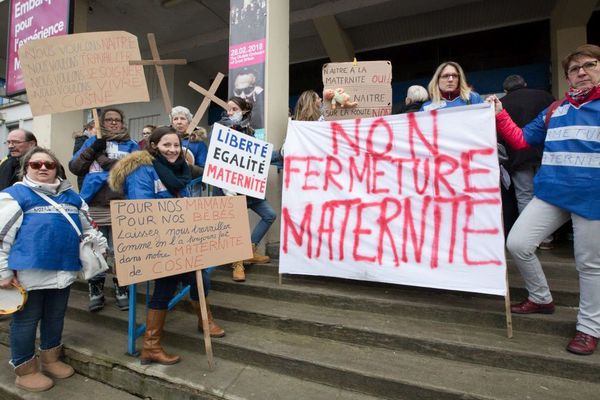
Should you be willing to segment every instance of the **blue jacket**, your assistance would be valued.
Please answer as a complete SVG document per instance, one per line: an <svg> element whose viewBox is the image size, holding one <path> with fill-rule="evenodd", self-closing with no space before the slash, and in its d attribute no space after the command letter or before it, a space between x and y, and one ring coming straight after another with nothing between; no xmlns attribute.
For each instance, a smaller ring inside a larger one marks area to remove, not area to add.
<svg viewBox="0 0 600 400"><path fill-rule="evenodd" d="M546 130L545 117L548 109L543 111L530 123L523 128L524 139L531 146L543 144L544 150L541 167L534 179L534 192L535 196L551 204L591 220L600 220L600 99L585 103L577 107L565 100L552 114Z"/></svg>
<svg viewBox="0 0 600 400"><path fill-rule="evenodd" d="M469 101L465 101L460 96L451 101L443 99L438 103L433 104L431 100L424 103L420 111L428 111L445 108L455 107L482 103L483 101L478 93L472 91L470 94Z"/></svg>
<svg viewBox="0 0 600 400"><path fill-rule="evenodd" d="M79 257L79 237L70 223L61 213L39 196L29 187L23 184L17 183L4 191L17 201L23 213L23 220L10 251L8 259L8 267L13 270L35 269L52 270L77 271L81 268ZM80 196L70 188L53 196L53 200L64 207L82 232L79 210L82 206L83 202Z"/></svg>

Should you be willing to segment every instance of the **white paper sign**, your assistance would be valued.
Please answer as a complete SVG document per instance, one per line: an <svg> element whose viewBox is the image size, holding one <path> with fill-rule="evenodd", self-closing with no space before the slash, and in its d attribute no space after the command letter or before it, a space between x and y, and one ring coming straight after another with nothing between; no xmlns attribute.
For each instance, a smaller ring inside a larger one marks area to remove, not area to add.
<svg viewBox="0 0 600 400"><path fill-rule="evenodd" d="M281 232L280 273L317 275L502 295L506 294L505 273L506 268L494 116L492 108L486 104L435 111L353 120L317 122L289 121L285 150Z"/></svg>
<svg viewBox="0 0 600 400"><path fill-rule="evenodd" d="M261 199L265 198L266 187L273 145L269 143L244 134L225 126L215 123L213 127L206 163L203 175L203 182L238 193Z"/></svg>

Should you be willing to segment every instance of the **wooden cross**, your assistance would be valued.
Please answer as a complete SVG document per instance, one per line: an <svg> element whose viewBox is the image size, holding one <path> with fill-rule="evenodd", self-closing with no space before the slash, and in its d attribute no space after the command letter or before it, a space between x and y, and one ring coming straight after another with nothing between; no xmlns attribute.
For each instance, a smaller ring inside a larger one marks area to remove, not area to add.
<svg viewBox="0 0 600 400"><path fill-rule="evenodd" d="M166 113L168 115L171 113L172 105L168 91L163 69L163 65L183 65L187 64L187 59L173 59L161 60L157 48L155 36L153 33L148 33L147 36L152 56L152 60L130 60L128 65L154 65L158 76L160 88Z"/></svg>
<svg viewBox="0 0 600 400"><path fill-rule="evenodd" d="M187 84L192 88L200 93L205 96L205 97L200 105L186 131L189 134L193 132L195 128L199 123L209 106L211 101L222 107L223 109L227 110L227 102L224 101L216 96L215 94L224 76L220 71L215 78L208 91L203 88L195 83L191 81Z"/></svg>

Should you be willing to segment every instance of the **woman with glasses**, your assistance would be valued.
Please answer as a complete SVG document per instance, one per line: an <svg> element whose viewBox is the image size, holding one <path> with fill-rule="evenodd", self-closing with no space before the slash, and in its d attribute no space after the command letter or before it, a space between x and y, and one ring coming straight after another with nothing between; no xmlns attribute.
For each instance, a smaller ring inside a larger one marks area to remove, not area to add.
<svg viewBox="0 0 600 400"><path fill-rule="evenodd" d="M448 61L441 64L436 70L428 86L428 90L431 100L425 102L422 107L421 111L428 111L437 109L482 103L481 95L471 90L467 82L466 77L462 69L458 63L452 61Z"/></svg>
<svg viewBox="0 0 600 400"><path fill-rule="evenodd" d="M116 162L131 152L139 150L138 144L132 140L128 131L124 124L124 114L121 110L114 108L105 108L100 115L102 136L100 139L94 136L89 138L73 156L69 164L70 171L77 176L83 176L84 180L80 192L81 196L90 205L90 214L102 232L108 239L110 248L112 251L112 239L110 215L110 201L123 199L123 195L110 189L107 182L109 172ZM104 290L105 274L103 273L88 281L90 302L88 307L89 311L100 311L104 306ZM113 277L117 307L121 310L127 310L129 305L127 288L119 286L117 278Z"/></svg>
<svg viewBox="0 0 600 400"><path fill-rule="evenodd" d="M507 246L525 281L529 297L510 308L513 313L526 314L535 313L552 314L555 310L549 287L535 250L542 240L571 218L573 224L575 261L580 281L580 301L575 335L566 348L569 352L580 355L589 355L595 351L600 335L600 245L598 239L600 225L600 46L585 44L562 59L562 65L569 88L564 98L552 104L522 129L517 126L494 95L487 101L495 103L497 131L509 145L517 150L544 144L544 149L541 167L534 179L534 197L523 210L508 236Z"/></svg>
<svg viewBox="0 0 600 400"><path fill-rule="evenodd" d="M48 150L35 146L23 158L20 174L23 180L0 193L0 288L6 288L19 284L27 291L28 297L24 307L13 314L10 329L11 364L16 375L15 386L30 391L44 391L54 386L51 378L64 379L74 374L73 368L59 360L62 349L62 332L70 288L81 266L79 258L79 236L67 218L43 197L52 199L68 213L85 235L102 235L92 227L85 202L72 188L70 183L56 176L59 164L55 155ZM38 325L40 325L40 361L35 355L36 334Z"/></svg>

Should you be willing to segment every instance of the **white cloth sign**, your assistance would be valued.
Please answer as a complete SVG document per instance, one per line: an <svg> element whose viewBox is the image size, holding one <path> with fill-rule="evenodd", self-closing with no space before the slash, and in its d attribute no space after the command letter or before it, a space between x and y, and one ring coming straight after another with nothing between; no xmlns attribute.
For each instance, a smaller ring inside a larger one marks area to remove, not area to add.
<svg viewBox="0 0 600 400"><path fill-rule="evenodd" d="M203 182L231 191L257 198L264 199L266 190L267 180L273 145L220 124L214 123L203 176Z"/></svg>
<svg viewBox="0 0 600 400"><path fill-rule="evenodd" d="M494 115L490 105L482 104L434 111L354 120L315 122L289 121L285 148L281 233L280 273L317 275L502 295L506 295L504 239L501 212L501 201Z"/></svg>

